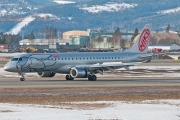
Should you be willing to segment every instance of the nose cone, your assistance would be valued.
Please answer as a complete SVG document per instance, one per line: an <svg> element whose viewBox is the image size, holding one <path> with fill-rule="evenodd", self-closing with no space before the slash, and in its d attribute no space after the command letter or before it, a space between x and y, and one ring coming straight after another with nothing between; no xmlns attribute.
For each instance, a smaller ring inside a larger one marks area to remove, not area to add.
<svg viewBox="0 0 180 120"><path fill-rule="evenodd" d="M4 69L6 71L10 71L11 70L8 64L9 63L5 64Z"/></svg>
<svg viewBox="0 0 180 120"><path fill-rule="evenodd" d="M10 63L9 61L6 65L5 63L4 70L10 72L14 72L15 70L15 66Z"/></svg>

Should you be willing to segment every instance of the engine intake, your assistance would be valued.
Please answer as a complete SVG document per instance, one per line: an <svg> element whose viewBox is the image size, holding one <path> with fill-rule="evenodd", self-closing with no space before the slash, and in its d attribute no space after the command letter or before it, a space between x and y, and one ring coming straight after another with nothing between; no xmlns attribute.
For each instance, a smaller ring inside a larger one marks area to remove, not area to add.
<svg viewBox="0 0 180 120"><path fill-rule="evenodd" d="M38 75L42 77L54 77L56 73L52 72L38 72Z"/></svg>
<svg viewBox="0 0 180 120"><path fill-rule="evenodd" d="M83 68L72 68L70 72L70 75L75 78L87 78L89 75L90 74L88 70Z"/></svg>

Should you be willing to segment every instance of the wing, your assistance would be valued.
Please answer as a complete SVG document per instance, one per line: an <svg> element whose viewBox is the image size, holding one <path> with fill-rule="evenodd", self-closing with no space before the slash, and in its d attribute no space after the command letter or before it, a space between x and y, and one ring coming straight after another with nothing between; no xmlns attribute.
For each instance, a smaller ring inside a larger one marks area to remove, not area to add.
<svg viewBox="0 0 180 120"><path fill-rule="evenodd" d="M130 66L138 65L142 63L143 62L132 62L128 63L114 62L103 62L105 63L100 64L102 63L99 63L91 65L83 65L73 66L75 67L88 68L91 73L92 75L92 73L94 74L98 73L103 74L103 71L109 71L113 72L116 70L114 69L124 68L128 70L130 70L129 67Z"/></svg>

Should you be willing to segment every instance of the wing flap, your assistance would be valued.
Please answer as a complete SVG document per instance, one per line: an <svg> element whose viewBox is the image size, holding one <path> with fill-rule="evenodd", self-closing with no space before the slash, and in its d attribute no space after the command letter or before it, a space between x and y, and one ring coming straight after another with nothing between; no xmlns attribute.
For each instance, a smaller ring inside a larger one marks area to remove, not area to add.
<svg viewBox="0 0 180 120"><path fill-rule="evenodd" d="M117 67L120 68L124 67L124 68L129 70L129 68L127 67L141 64L141 62L134 62L128 63L114 62L107 62L100 64L100 63L92 65L89 66L89 70L93 70L101 68L107 68L108 70L113 71L113 67Z"/></svg>

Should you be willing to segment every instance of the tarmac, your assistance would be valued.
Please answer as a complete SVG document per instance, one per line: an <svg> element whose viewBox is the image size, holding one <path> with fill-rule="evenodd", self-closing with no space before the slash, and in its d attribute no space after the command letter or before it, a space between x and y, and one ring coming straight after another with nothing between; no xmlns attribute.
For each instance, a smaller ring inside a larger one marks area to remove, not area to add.
<svg viewBox="0 0 180 120"><path fill-rule="evenodd" d="M0 88L57 88L76 87L117 87L130 86L128 87L135 86L180 86L180 78L110 78L112 79L106 78L100 78L96 81L89 81L86 79L76 79L73 81L67 81L62 78L26 78L26 81L19 81L19 78L0 78Z"/></svg>

